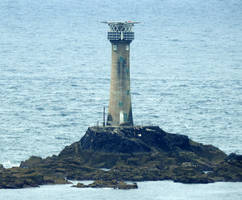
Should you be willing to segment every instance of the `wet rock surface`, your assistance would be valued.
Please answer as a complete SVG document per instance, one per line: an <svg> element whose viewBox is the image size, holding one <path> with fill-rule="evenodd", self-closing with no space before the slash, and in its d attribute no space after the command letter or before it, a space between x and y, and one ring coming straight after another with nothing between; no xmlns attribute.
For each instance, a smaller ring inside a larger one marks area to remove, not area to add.
<svg viewBox="0 0 242 200"><path fill-rule="evenodd" d="M52 156L45 159L33 156L21 163L19 167L7 169L0 165L0 188L15 188L34 187L45 184L64 184L69 183L67 179L78 180L96 180L98 184L103 181L104 185L114 180L120 183L124 183L121 181L140 181L163 180L172 180L176 182L189 183L211 183L217 181L242 181L242 156L235 154L227 155L217 148L211 145L205 145L192 141L188 137L183 135L166 133L157 126L146 126L142 127L89 127L85 135L77 142L65 147L58 156Z"/></svg>
<svg viewBox="0 0 242 200"><path fill-rule="evenodd" d="M92 183L87 185L86 185L82 183L79 183L73 186L73 187L82 188L105 188L122 189L126 190L129 189L137 189L138 187L136 183L129 184L122 181L113 180L109 181L101 180L97 180Z"/></svg>

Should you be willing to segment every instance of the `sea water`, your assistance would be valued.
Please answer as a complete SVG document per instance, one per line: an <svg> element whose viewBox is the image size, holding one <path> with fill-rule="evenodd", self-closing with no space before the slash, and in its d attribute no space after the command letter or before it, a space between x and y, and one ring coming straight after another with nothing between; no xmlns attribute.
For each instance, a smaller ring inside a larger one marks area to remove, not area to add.
<svg viewBox="0 0 242 200"><path fill-rule="evenodd" d="M97 189L89 188L83 189L71 187L68 185L42 186L38 188L25 189L15 190L7 189L9 190L1 190L0 193L3 198L1 199L21 200L19 199L30 200L43 200L47 199L54 200L67 200L71 199L110 200L108 199L122 200L126 199L131 200L194 200L199 199L205 200L209 199L218 200L241 200L241 191L242 183L216 183L207 185L205 184L200 184L190 185L178 183L174 183L170 181L159 181L155 182L146 182L138 183L139 189L135 190L120 190L107 188L105 189Z"/></svg>
<svg viewBox="0 0 242 200"><path fill-rule="evenodd" d="M16 166L32 155L44 157L56 154L67 145L79 140L85 133L88 126L102 124L102 111L104 106L108 107L111 60L111 52L110 43L107 39L108 26L99 22L104 21L119 21L132 20L142 22L134 27L135 39L131 44L131 91L134 121L136 125L158 125L165 131L184 134L196 141L217 146L228 154L232 152L242 154L242 22L242 0L181 0L141 0L137 1L127 0L118 1L78 0L0 0L0 153L0 162L6 167ZM137 184L140 189L132 191L120 191L108 189L76 189L69 186L44 186L39 188L18 190L0 190L0 199L68 199L75 197L90 199L207 199L242 199L241 183L219 183L204 185L187 185L170 182L146 182Z"/></svg>

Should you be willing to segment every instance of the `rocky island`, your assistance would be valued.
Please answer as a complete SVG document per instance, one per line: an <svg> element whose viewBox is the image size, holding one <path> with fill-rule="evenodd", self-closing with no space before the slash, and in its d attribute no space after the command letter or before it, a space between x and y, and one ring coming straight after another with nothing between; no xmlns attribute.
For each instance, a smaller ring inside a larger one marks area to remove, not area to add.
<svg viewBox="0 0 242 200"><path fill-rule="evenodd" d="M187 183L211 183L219 181L226 181L235 182L242 181L242 155L233 154L227 155L219 149L211 145L206 145L192 141L187 136L183 135L167 133L157 126L108 126L106 127L89 127L84 136L77 142L65 147L59 154L43 159L39 157L32 156L28 160L21 162L20 166L7 169L0 165L0 188L17 188L34 187L45 184L63 184L70 183L70 180L92 180L96 181L89 187L102 187L106 185L110 187L124 189L126 188L125 181L142 181L165 180L172 180L176 182ZM77 187L87 187L77 183Z"/></svg>

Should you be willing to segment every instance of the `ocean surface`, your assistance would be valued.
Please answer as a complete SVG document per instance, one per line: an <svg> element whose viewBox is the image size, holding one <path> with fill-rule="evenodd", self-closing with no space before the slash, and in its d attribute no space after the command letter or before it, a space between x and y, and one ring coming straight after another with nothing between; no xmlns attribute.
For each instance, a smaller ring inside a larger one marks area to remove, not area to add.
<svg viewBox="0 0 242 200"><path fill-rule="evenodd" d="M101 123L103 106L108 106L111 59L111 50L107 35L108 27L100 21L123 21L130 20L142 22L134 27L135 39L131 45L131 90L134 121L136 125L158 125L165 131L184 134L196 141L217 146L228 154L232 152L242 154L242 0L125 0L120 1L104 0L0 0L0 162L6 167L16 166L32 155L44 157L56 154L67 145L79 140L85 133L87 127ZM179 199L183 200L192 199L242 200L242 183L219 183L204 185L187 185L164 181L138 183L139 189L132 191L120 191L109 189L76 189L69 186L43 186L39 188L18 190L0 190L0 199L17 200L40 199L53 200L77 198L87 199Z"/></svg>

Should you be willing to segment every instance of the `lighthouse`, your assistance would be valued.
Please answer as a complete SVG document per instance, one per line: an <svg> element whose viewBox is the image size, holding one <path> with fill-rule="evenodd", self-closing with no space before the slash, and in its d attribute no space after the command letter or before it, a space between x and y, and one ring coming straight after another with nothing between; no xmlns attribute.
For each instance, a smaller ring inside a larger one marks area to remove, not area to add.
<svg viewBox="0 0 242 200"><path fill-rule="evenodd" d="M132 106L131 102L130 83L130 44L134 38L134 32L132 32L132 28L137 22L126 21L128 22L102 22L108 24L110 29L108 32L108 39L111 43L112 60L111 69L110 94L107 121L107 125L112 126L133 126Z"/></svg>

